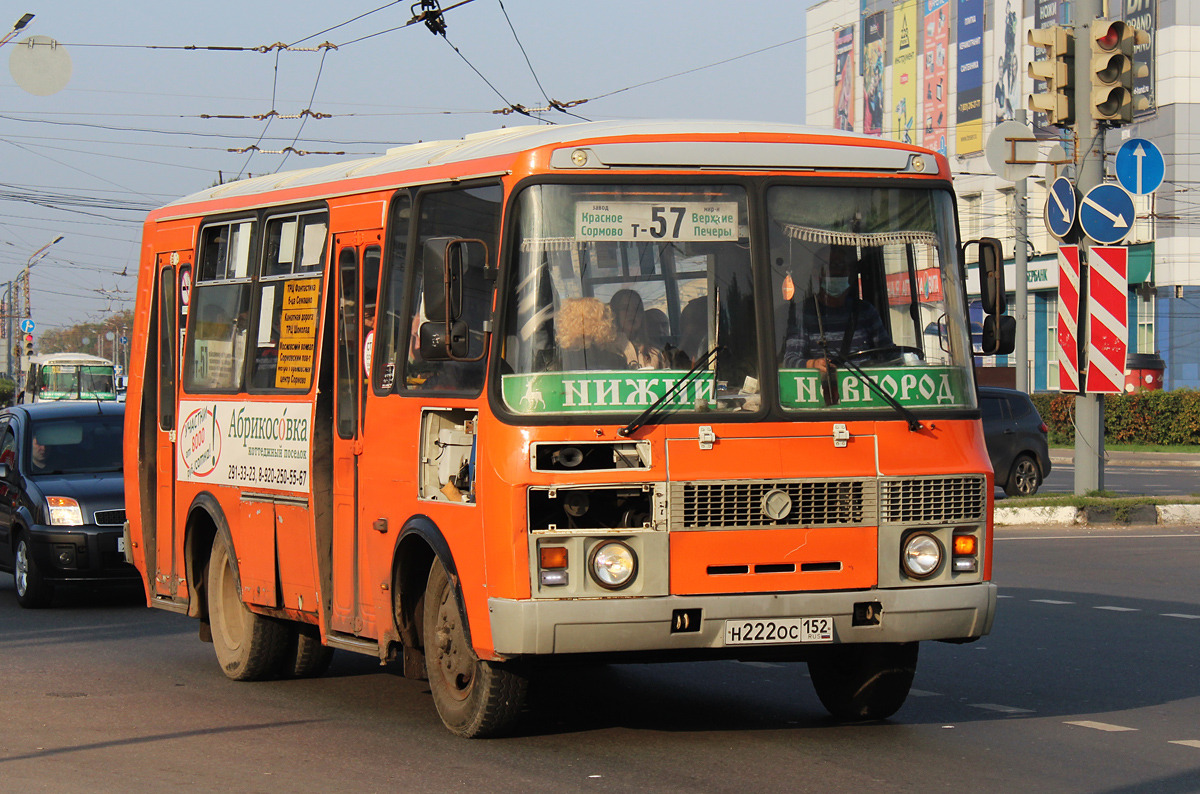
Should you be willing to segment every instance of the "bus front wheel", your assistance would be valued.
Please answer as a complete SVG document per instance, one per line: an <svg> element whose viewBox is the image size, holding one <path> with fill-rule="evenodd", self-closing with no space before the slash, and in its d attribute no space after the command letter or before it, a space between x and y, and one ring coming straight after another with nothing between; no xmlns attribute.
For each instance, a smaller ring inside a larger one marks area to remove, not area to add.
<svg viewBox="0 0 1200 794"><path fill-rule="evenodd" d="M528 689L527 679L508 666L479 659L468 642L457 594L440 560L436 560L430 572L424 598L423 642L427 677L434 703L443 722L453 733L466 738L485 738L501 735L511 730L522 712Z"/></svg>
<svg viewBox="0 0 1200 794"><path fill-rule="evenodd" d="M207 584L208 607L214 648L219 662L226 676L233 680L246 681L262 680L275 677L279 672L289 648L289 632L286 624L251 612L242 601L231 551L223 536L217 535L208 567Z"/></svg>
<svg viewBox="0 0 1200 794"><path fill-rule="evenodd" d="M844 721L883 720L893 715L905 702L915 675L919 643L909 643L847 644L821 649L822 653L808 662L812 683L822 703L835 718Z"/></svg>

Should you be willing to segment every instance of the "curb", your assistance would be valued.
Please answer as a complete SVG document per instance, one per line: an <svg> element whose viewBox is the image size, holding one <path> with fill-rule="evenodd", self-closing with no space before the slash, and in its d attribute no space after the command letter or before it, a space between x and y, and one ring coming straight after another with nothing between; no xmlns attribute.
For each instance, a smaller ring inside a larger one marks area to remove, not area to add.
<svg viewBox="0 0 1200 794"><path fill-rule="evenodd" d="M1200 459L1196 460L1182 459L1178 457L1163 459L1154 459L1114 457L1110 455L1106 460L1106 464L1112 466L1145 467L1172 468L1178 467L1187 468L1200 468ZM1074 465L1073 456L1051 455L1049 459L1052 465Z"/></svg>
<svg viewBox="0 0 1200 794"><path fill-rule="evenodd" d="M1086 508L1064 507L1036 507L1014 508L997 507L994 511L994 526L1051 525L1063 526L1128 524L1145 525L1200 525L1200 504L1170 504L1157 506L1141 505L1133 507L1125 521L1116 521L1113 509L1090 510Z"/></svg>

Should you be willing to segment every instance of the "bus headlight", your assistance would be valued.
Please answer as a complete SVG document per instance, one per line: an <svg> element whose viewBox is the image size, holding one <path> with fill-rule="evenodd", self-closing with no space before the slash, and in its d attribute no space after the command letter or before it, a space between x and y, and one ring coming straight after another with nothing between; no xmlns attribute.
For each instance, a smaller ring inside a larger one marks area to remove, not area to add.
<svg viewBox="0 0 1200 794"><path fill-rule="evenodd" d="M612 590L622 589L633 581L637 570L637 556L629 546L619 541L611 541L598 544L591 553L589 566L593 579L602 587Z"/></svg>
<svg viewBox="0 0 1200 794"><path fill-rule="evenodd" d="M906 542L902 554L902 563L906 573L913 578L920 579L927 578L936 572L942 563L943 550L939 541L931 534L922 532L910 536Z"/></svg>

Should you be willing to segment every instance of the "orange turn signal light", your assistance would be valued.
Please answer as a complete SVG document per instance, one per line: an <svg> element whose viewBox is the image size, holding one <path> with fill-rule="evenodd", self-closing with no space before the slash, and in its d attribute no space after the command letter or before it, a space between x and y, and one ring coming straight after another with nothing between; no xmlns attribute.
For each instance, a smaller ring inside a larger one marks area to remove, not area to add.
<svg viewBox="0 0 1200 794"><path fill-rule="evenodd" d="M976 554L976 537L973 535L955 535L953 541L953 554L961 556Z"/></svg>
<svg viewBox="0 0 1200 794"><path fill-rule="evenodd" d="M542 547L540 550L540 567L543 569L564 569L568 567L568 549L565 547Z"/></svg>

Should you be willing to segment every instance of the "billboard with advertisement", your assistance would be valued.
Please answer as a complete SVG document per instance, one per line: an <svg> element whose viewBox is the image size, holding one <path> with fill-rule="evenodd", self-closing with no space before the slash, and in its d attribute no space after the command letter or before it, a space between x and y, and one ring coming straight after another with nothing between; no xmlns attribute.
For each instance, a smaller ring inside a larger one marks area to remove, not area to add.
<svg viewBox="0 0 1200 794"><path fill-rule="evenodd" d="M886 13L881 12L870 16L864 20L864 63L863 67L864 85L864 108L863 133L870 135L882 135L883 126L884 98L885 43Z"/></svg>
<svg viewBox="0 0 1200 794"><path fill-rule="evenodd" d="M956 154L960 156L983 152L982 108L984 8L983 0L958 0L957 42L958 58L956 125Z"/></svg>
<svg viewBox="0 0 1200 794"><path fill-rule="evenodd" d="M949 0L923 0L923 42L924 66L921 96L923 112L922 145L943 155L947 154L948 107L949 85L948 79L950 11Z"/></svg>
<svg viewBox="0 0 1200 794"><path fill-rule="evenodd" d="M1021 52L1018 42L1024 43L1021 34L1021 0L995 0L995 21L992 33L993 37L992 53L995 59L994 118L997 123L1015 118L1015 111L1023 106L1024 99L1021 95L1021 75L1025 70L1021 64Z"/></svg>
<svg viewBox="0 0 1200 794"><path fill-rule="evenodd" d="M896 7L894 14L892 80L893 138L904 143L916 143L918 110L917 97L917 56L919 40L919 29L917 19L917 0L906 0Z"/></svg>
<svg viewBox="0 0 1200 794"><path fill-rule="evenodd" d="M854 25L834 30L835 42L835 111L834 126L836 130L854 131L855 82L854 43Z"/></svg>
<svg viewBox="0 0 1200 794"><path fill-rule="evenodd" d="M1148 66L1148 73L1143 76L1135 76L1134 81L1135 113L1142 114L1152 112L1156 109L1155 82L1155 65L1157 17L1157 0L1123 0L1123 18L1126 23L1151 34L1149 43L1136 46L1134 50L1135 62ZM1136 101L1144 98L1148 104L1144 109L1138 110Z"/></svg>

